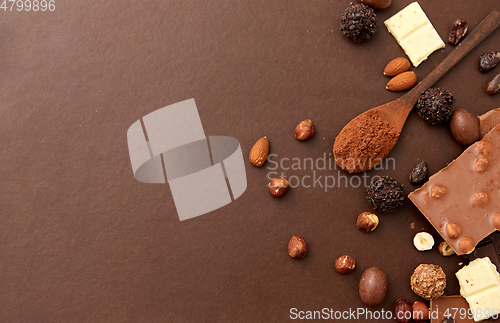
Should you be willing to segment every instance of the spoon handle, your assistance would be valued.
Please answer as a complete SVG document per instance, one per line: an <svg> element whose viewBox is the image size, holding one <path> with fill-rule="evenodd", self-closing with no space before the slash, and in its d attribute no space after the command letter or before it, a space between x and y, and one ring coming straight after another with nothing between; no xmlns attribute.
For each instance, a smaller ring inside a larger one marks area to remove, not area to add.
<svg viewBox="0 0 500 323"><path fill-rule="evenodd" d="M494 10L485 18L479 24L449 55L420 82L410 91L401 98L405 101L412 107L416 102L421 94L436 82L450 69L457 63L476 46L481 42L500 25L500 10Z"/></svg>

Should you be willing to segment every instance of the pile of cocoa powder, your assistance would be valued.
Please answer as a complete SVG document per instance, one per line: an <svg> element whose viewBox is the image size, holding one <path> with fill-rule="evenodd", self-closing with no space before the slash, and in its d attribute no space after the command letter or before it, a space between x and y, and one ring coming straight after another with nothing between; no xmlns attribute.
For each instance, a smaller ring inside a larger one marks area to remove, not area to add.
<svg viewBox="0 0 500 323"><path fill-rule="evenodd" d="M350 173L364 172L383 160L379 156L385 157L388 151L390 151L397 141L399 134L388 122L383 120L376 111L369 111L351 121L340 133L337 137L333 149L334 156L338 166Z"/></svg>

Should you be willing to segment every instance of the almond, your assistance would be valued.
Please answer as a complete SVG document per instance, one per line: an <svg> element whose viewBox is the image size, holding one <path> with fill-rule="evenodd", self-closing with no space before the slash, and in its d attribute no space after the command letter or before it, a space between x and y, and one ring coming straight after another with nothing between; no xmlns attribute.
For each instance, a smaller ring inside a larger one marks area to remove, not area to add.
<svg viewBox="0 0 500 323"><path fill-rule="evenodd" d="M265 137L260 138L254 145L250 151L249 158L250 162L255 166L260 167L263 165L267 158L269 151L269 142L266 136L263 136Z"/></svg>
<svg viewBox="0 0 500 323"><path fill-rule="evenodd" d="M402 73L406 71L410 68L410 63L408 59L404 57L399 57L390 61L386 66L384 70L383 74L387 76L394 76Z"/></svg>
<svg viewBox="0 0 500 323"><path fill-rule="evenodd" d="M410 71L399 74L391 79L386 85L386 89L392 91L401 91L409 89L413 87L417 82L417 78L415 73L411 71Z"/></svg>

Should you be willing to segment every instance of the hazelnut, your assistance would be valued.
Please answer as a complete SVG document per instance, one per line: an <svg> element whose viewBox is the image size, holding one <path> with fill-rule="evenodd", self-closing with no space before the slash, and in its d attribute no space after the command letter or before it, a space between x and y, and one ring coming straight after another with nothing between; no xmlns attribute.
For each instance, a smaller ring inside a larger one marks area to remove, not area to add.
<svg viewBox="0 0 500 323"><path fill-rule="evenodd" d="M486 171L488 166L488 159L487 159L484 157L480 157L476 162L476 171L481 173L482 172Z"/></svg>
<svg viewBox="0 0 500 323"><path fill-rule="evenodd" d="M368 212L363 212L358 216L357 220L356 225L359 230L364 233L369 233L376 229L379 223L379 218L375 214Z"/></svg>
<svg viewBox="0 0 500 323"><path fill-rule="evenodd" d="M396 300L394 308L395 308L395 312L396 320L401 323L405 323L409 322L412 318L412 306L410 302L406 299L401 298Z"/></svg>
<svg viewBox="0 0 500 323"><path fill-rule="evenodd" d="M446 232L447 236L451 239L456 239L460 233L461 231L460 226L454 223L448 223L446 226Z"/></svg>
<svg viewBox="0 0 500 323"><path fill-rule="evenodd" d="M432 235L426 232L420 232L415 235L413 242L417 250L422 251L431 250L434 244L434 239Z"/></svg>
<svg viewBox="0 0 500 323"><path fill-rule="evenodd" d="M288 251L289 255L293 258L304 258L306 255L308 250L305 241L299 236L293 236L290 240L288 244Z"/></svg>
<svg viewBox="0 0 500 323"><path fill-rule="evenodd" d="M413 314L413 320L417 322L424 321L429 319L429 309L425 303L419 301L415 301L412 306Z"/></svg>
<svg viewBox="0 0 500 323"><path fill-rule="evenodd" d="M459 243L459 247L464 253L469 254L475 249L475 246L471 238L462 238Z"/></svg>
<svg viewBox="0 0 500 323"><path fill-rule="evenodd" d="M335 260L335 270L341 274L347 274L351 272L355 269L355 260L351 257L347 255L343 255Z"/></svg>
<svg viewBox="0 0 500 323"><path fill-rule="evenodd" d="M488 202L488 197L487 193L483 192L479 192L481 193L477 193L472 199L472 205L473 207L478 206L485 206Z"/></svg>
<svg viewBox="0 0 500 323"><path fill-rule="evenodd" d="M500 213L496 213L493 217L492 220L494 227L498 230L500 230Z"/></svg>
<svg viewBox="0 0 500 323"><path fill-rule="evenodd" d="M450 256L454 254L455 253L453 249L451 247L446 241L442 241L438 247L440 254L444 256Z"/></svg>
<svg viewBox="0 0 500 323"><path fill-rule="evenodd" d="M431 188L431 196L437 198L439 198L445 195L447 191L445 187L437 185L436 185Z"/></svg>
<svg viewBox="0 0 500 323"><path fill-rule="evenodd" d="M478 141L477 148L478 152L483 155L489 155L491 152L491 145L487 142L483 140L479 142Z"/></svg>
<svg viewBox="0 0 500 323"><path fill-rule="evenodd" d="M270 194L276 197L282 197L288 190L289 186L289 182L283 177L274 177L270 182L268 186L268 191L269 189Z"/></svg>
<svg viewBox="0 0 500 323"><path fill-rule="evenodd" d="M307 120L304 120L298 124L295 130L295 138L302 141L311 138L313 138L315 134L315 129L313 124L311 120L309 119L305 119Z"/></svg>

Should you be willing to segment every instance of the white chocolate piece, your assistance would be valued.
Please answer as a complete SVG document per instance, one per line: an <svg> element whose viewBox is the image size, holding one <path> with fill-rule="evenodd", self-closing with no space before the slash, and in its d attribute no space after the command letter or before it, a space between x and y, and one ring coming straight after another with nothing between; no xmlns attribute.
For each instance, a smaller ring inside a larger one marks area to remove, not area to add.
<svg viewBox="0 0 500 323"><path fill-rule="evenodd" d="M434 244L434 240L432 235L426 232L420 232L415 235L413 242L417 250L422 251L431 250Z"/></svg>
<svg viewBox="0 0 500 323"><path fill-rule="evenodd" d="M415 68L432 53L437 50L446 46L417 2L414 2L409 5L384 22L388 30L394 37L410 59Z"/></svg>
<svg viewBox="0 0 500 323"><path fill-rule="evenodd" d="M499 313L500 311L500 275L497 271L495 266L487 256L483 258L475 259L456 273L460 286L460 293L467 301L474 314L474 321L478 322Z"/></svg>

